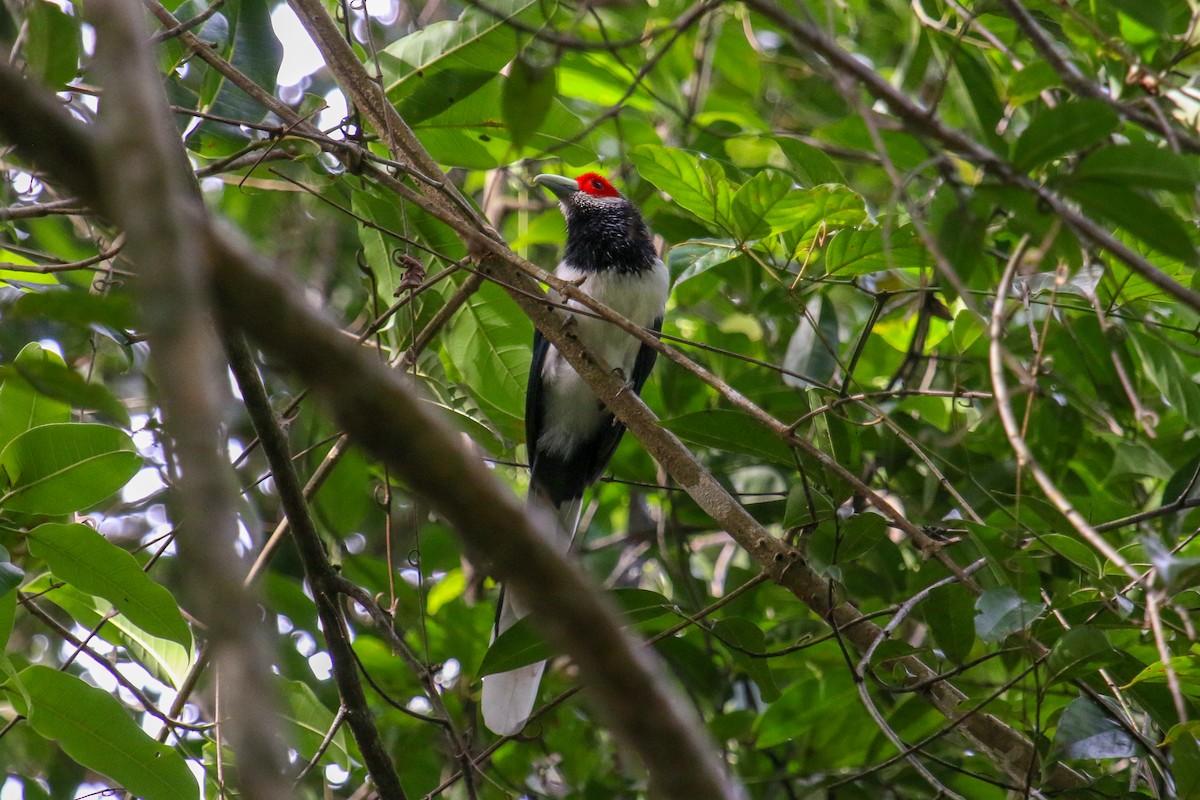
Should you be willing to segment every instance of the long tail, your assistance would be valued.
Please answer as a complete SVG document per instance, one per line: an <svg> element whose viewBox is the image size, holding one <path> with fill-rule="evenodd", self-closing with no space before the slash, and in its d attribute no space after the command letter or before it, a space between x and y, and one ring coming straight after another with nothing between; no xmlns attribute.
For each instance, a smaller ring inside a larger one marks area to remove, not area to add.
<svg viewBox="0 0 1200 800"><path fill-rule="evenodd" d="M530 716L536 701L540 681L546 665L545 660L513 670L486 676L483 680L481 707L484 722L488 729L499 735L506 736L514 734L522 729ZM581 508L581 497L561 504L556 510L561 534L560 540L564 552L569 549L579 523ZM513 625L527 613L510 592L503 591L492 639Z"/></svg>

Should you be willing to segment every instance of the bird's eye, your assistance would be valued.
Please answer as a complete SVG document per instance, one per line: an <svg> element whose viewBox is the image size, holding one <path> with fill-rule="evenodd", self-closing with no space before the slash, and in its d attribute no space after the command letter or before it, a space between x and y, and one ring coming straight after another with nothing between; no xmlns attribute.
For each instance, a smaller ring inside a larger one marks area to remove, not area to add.
<svg viewBox="0 0 1200 800"><path fill-rule="evenodd" d="M592 187L598 190L602 188L602 182L595 178L592 182Z"/></svg>

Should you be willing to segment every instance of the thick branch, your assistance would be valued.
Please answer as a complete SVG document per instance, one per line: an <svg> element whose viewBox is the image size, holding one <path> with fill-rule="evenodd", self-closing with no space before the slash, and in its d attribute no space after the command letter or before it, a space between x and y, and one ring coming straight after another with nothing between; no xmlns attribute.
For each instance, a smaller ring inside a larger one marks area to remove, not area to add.
<svg viewBox="0 0 1200 800"><path fill-rule="evenodd" d="M173 496L181 531L177 541L198 616L206 625L228 718L223 721L237 755L238 784L246 798L284 800L290 795L281 779L286 763L271 669L271 637L255 599L241 584L245 566L237 551L237 492L233 472L223 454L222 411L232 401L212 323L211 282L203 255L204 215L153 58L143 44L149 36L141 23L140 9L130 0L98 0L87 9L97 32L96 72L105 91L100 109L98 159L47 162L79 172L84 180L98 180L103 196L90 189L88 202L107 209L126 232L126 251L137 266L143 314L151 346L152 365L178 479ZM72 130L40 128L37 135L55 140ZM69 148L78 157L90 150L78 141Z"/></svg>

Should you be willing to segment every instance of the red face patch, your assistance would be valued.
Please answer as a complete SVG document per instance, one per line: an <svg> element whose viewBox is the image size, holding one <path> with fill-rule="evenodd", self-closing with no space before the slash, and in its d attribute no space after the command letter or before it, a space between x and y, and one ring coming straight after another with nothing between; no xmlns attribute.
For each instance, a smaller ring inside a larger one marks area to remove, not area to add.
<svg viewBox="0 0 1200 800"><path fill-rule="evenodd" d="M582 175L577 178L577 183L580 191L596 197L616 197L620 196L618 191L605 178L598 174L589 172Z"/></svg>

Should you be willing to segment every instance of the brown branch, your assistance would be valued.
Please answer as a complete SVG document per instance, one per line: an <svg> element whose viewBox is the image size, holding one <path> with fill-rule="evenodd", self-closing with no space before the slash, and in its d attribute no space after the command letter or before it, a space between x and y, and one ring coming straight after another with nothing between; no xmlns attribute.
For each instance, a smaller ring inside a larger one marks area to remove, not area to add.
<svg viewBox="0 0 1200 800"><path fill-rule="evenodd" d="M105 210L125 230L127 254L138 267L138 286L151 348L152 365L173 459L179 474L173 504L183 531L176 540L199 618L206 624L211 656L222 678L223 699L237 712L224 723L238 757L237 781L244 796L258 800L285 800L289 795L281 779L287 764L269 657L271 635L254 598L240 584L245 563L237 556L237 494L233 471L223 455L220 412L231 399L219 348L212 326L211 284L204 258L203 211L153 57L148 48L140 10L131 0L98 0L87 9L97 33L95 69L104 91L96 135L96 159L87 158L93 149L79 143L70 146L82 159L52 162L97 182L87 193L88 204ZM55 142L72 128L37 132Z"/></svg>
<svg viewBox="0 0 1200 800"><path fill-rule="evenodd" d="M237 332L228 332L225 337L226 352L246 408L261 443L292 533L314 601L332 663L332 671L346 715L346 721L358 745L375 788L382 800L404 800L405 795L364 693L336 589L337 574L330 562L308 509L306 497L292 462L287 440L275 417L265 388L244 338Z"/></svg>

